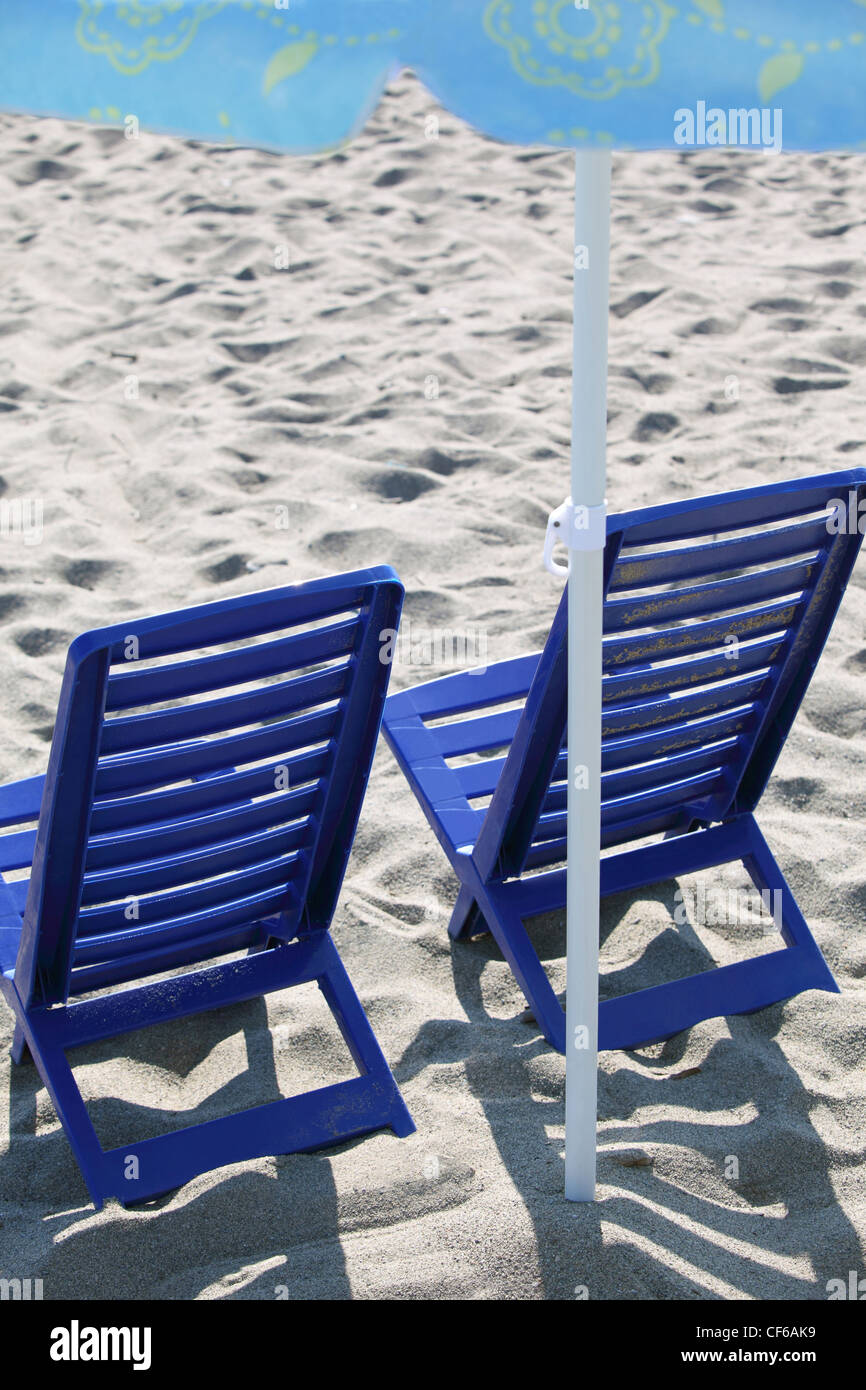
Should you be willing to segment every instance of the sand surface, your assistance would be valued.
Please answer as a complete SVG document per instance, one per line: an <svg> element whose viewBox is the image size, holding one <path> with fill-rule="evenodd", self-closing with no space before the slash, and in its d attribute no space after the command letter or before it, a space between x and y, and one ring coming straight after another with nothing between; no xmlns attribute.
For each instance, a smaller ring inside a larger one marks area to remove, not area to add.
<svg viewBox="0 0 866 1390"><path fill-rule="evenodd" d="M42 543L0 539L0 773L6 780L44 770L67 643L88 627L368 564L391 562L404 580L412 638L448 631L481 634L490 661L540 647L561 591L539 564L546 514L566 495L570 430L572 166L569 154L503 148L439 112L439 139L428 139L433 100L410 76L400 79L354 145L330 157L295 159L23 118L0 117L0 457L5 499L42 499ZM866 563L861 558L810 692L762 806L761 823L841 987L841 996L813 992L750 1017L708 1021L664 1045L601 1057L598 1203L574 1208L562 1200L563 1061L522 1018L525 1001L490 938L451 949L445 932L456 883L388 749L380 745L333 934L418 1126L411 1140L380 1134L328 1153L253 1161L205 1175L146 1211L93 1210L71 1151L32 1066L10 1067L11 1015L0 1007L0 1274L43 1279L45 1298L272 1299L572 1299L825 1299L827 1280L863 1272L866 1000ZM857 158L706 153L615 156L611 306L609 502L618 509L866 462L866 162ZM313 987L82 1050L76 1070L104 1143L111 1144L350 1074L337 1034ZM604 904L603 993L614 993L740 955L735 932L675 929L673 884ZM542 922L536 938L561 988L562 920ZM394 667L393 689L443 673L410 650Z"/></svg>

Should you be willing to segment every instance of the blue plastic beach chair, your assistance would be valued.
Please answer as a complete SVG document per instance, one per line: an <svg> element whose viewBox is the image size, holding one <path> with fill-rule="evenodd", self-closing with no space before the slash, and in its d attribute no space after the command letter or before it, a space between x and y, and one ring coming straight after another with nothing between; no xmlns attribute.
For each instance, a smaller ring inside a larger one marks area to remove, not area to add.
<svg viewBox="0 0 866 1390"><path fill-rule="evenodd" d="M328 931L349 856L379 730L390 667L380 660L380 632L398 625L403 589L393 570L382 567L267 591L86 633L69 650L47 775L0 787L0 826L37 822L37 827L0 837L0 869L33 868L29 879L0 883L0 986L15 1015L14 1060L30 1048L98 1208L108 1195L128 1204L173 1189L202 1172L247 1158L312 1149L386 1126L402 1137L415 1129ZM361 1074L347 1081L108 1151L101 1149L67 1058L67 1048L313 981L320 987Z"/></svg>
<svg viewBox="0 0 866 1390"><path fill-rule="evenodd" d="M601 896L740 860L757 887L781 893L783 949L600 1003L599 1047L626 1048L667 1037L707 1017L748 1012L814 987L836 992L836 984L752 815L810 681L862 541L856 521L866 490L866 470L856 470L655 507L609 517L605 558L601 847L634 846L601 858ZM564 594L543 652L499 663L481 672L462 672L395 694L386 701L383 730L461 884L449 929L454 938L492 931L549 1043L564 1050L565 1017L524 924L532 916L565 907L566 892L566 846L567 602ZM635 842L661 834L664 841L635 847Z"/></svg>

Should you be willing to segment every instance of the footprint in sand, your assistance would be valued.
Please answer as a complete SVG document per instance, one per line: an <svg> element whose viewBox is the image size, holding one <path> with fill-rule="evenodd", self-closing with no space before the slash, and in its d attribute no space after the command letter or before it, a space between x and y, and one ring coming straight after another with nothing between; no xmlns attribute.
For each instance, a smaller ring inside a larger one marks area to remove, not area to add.
<svg viewBox="0 0 866 1390"><path fill-rule="evenodd" d="M14 635L13 639L20 650L30 657L40 657L66 645L68 638L64 632L49 628L34 628Z"/></svg>
<svg viewBox="0 0 866 1390"><path fill-rule="evenodd" d="M434 479L427 477L421 472L408 469L391 469L375 473L365 480L365 485L369 491L388 501L405 502L410 501L442 485Z"/></svg>
<svg viewBox="0 0 866 1390"><path fill-rule="evenodd" d="M22 705L21 713L29 722L28 727L30 732L45 742L50 742L53 735L54 726L53 722L54 712L35 702Z"/></svg>
<svg viewBox="0 0 866 1390"><path fill-rule="evenodd" d="M256 363L275 353L283 350L290 346L292 340L286 339L275 342L247 343L222 342L218 345L238 360L245 363Z"/></svg>
<svg viewBox="0 0 866 1390"><path fill-rule="evenodd" d="M417 458L418 467L427 471L442 475L449 476L459 469L471 467L477 461L472 457L456 458L452 455L446 454L433 446L423 451Z"/></svg>
<svg viewBox="0 0 866 1390"><path fill-rule="evenodd" d="M827 339L821 344L821 348L837 360L851 366L861 366L866 365L866 337L861 337L850 335L839 335Z"/></svg>
<svg viewBox="0 0 866 1390"><path fill-rule="evenodd" d="M848 298L858 287L851 282L840 280L829 280L820 287L819 292L832 299L840 300Z"/></svg>
<svg viewBox="0 0 866 1390"><path fill-rule="evenodd" d="M4 619L13 613L20 610L24 605L24 600L19 594L6 594L0 596L0 620Z"/></svg>
<svg viewBox="0 0 866 1390"><path fill-rule="evenodd" d="M54 160L47 159L28 161L18 172L12 172L10 176L15 183L20 186L27 186L43 180L61 181L77 177L80 171L77 167Z"/></svg>
<svg viewBox="0 0 866 1390"><path fill-rule="evenodd" d="M664 288L651 290L636 291L617 303L611 305L611 312L617 317L622 319L650 303L664 293Z"/></svg>
<svg viewBox="0 0 866 1390"><path fill-rule="evenodd" d="M780 313L791 314L801 314L807 312L810 306L807 302L793 297L780 296L756 301L749 306L752 311L764 314Z"/></svg>
<svg viewBox="0 0 866 1390"><path fill-rule="evenodd" d="M373 182L373 187L391 187L396 186L402 183L412 176L412 171L401 167L394 167L385 171L376 178Z"/></svg>
<svg viewBox="0 0 866 1390"><path fill-rule="evenodd" d="M682 336L696 335L701 336L724 336L734 332L737 325L733 322L714 316L710 316L694 323Z"/></svg>
<svg viewBox="0 0 866 1390"><path fill-rule="evenodd" d="M815 390L832 390L841 388L849 385L849 379L824 376L792 376L784 375L773 379L773 388L777 394L783 395L798 394ZM811 364L807 363L803 366L808 372L835 370L826 367L821 364Z"/></svg>
<svg viewBox="0 0 866 1390"><path fill-rule="evenodd" d="M98 587L101 581L107 577L116 574L119 567L111 562L87 559L81 559L68 564L63 572L63 577L68 584L81 589L92 590Z"/></svg>
<svg viewBox="0 0 866 1390"><path fill-rule="evenodd" d="M822 784L816 780L804 777L785 779L775 778L775 790L786 801L799 808L805 808L822 790Z"/></svg>
<svg viewBox="0 0 866 1390"><path fill-rule="evenodd" d="M665 436L678 427L680 423L679 419L676 415L666 412L650 412L641 417L634 430L632 437L640 442L653 442Z"/></svg>
<svg viewBox="0 0 866 1390"><path fill-rule="evenodd" d="M228 582L248 573L247 560L246 556L234 554L206 568L202 571L204 578L213 583L223 583Z"/></svg>

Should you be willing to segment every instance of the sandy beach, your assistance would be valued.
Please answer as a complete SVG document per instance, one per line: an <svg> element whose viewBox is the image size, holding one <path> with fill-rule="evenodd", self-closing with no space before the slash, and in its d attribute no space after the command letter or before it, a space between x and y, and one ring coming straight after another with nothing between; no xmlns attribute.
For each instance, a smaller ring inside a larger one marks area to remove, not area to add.
<svg viewBox="0 0 866 1390"><path fill-rule="evenodd" d="M394 564L407 590L392 691L446 672L436 634L464 634L475 665L541 648L562 589L540 564L546 517L569 490L573 166L568 152L507 148L461 125L408 74L393 85L359 139L335 155L295 158L23 117L0 116L0 499L39 502L40 534L0 536L0 779L44 771L68 642L90 627L367 565ZM827 1299L827 1281L866 1273L866 931L866 560L860 558L817 673L757 816L842 991L812 992L747 1017L710 1020L662 1044L600 1057L598 1202L577 1207L563 1201L564 1061L544 1043L492 938L451 946L446 931L457 883L392 755L381 741L332 933L418 1127L408 1140L384 1132L322 1153L258 1160L211 1172L143 1210L94 1207L35 1067L10 1065L11 1014L0 1006L0 1276L42 1279L45 1299ZM609 505L616 510L866 463L866 162L856 157L709 152L614 155L609 390ZM351 1060L313 986L84 1048L73 1059L101 1140L112 1145L351 1075ZM602 997L771 948L767 938L716 926L677 926L674 883L605 900L602 912ZM564 989L564 919L540 920L533 935L558 990Z"/></svg>

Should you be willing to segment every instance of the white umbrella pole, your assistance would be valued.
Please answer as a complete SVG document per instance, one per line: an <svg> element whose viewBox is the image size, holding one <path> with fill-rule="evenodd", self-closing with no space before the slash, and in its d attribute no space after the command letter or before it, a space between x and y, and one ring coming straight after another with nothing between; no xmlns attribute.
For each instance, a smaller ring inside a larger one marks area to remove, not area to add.
<svg viewBox="0 0 866 1390"><path fill-rule="evenodd" d="M570 537L568 722L567 941L565 1195L572 1201L593 1201L595 1196L597 1091L602 635L607 360L609 293L610 201L611 156L608 152L580 151L576 157L575 237L571 494L575 516Z"/></svg>

